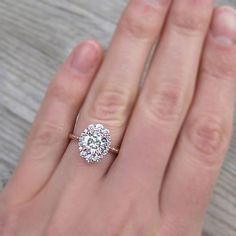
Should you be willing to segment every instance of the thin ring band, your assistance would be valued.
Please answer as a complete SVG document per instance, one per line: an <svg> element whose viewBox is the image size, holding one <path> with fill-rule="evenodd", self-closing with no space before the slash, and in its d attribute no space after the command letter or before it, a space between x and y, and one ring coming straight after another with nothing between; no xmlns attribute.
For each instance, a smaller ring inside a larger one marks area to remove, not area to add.
<svg viewBox="0 0 236 236"><path fill-rule="evenodd" d="M76 135L72 133L71 134L70 132L69 137L70 140L79 141L79 136ZM112 147L110 147L109 150L109 152L113 154L118 155L119 151L119 149Z"/></svg>

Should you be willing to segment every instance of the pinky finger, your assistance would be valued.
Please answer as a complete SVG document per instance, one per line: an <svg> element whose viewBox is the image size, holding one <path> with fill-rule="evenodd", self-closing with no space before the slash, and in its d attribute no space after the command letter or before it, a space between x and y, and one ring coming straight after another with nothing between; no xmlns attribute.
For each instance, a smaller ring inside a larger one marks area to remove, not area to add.
<svg viewBox="0 0 236 236"><path fill-rule="evenodd" d="M68 144L68 134L73 128L74 123L90 84L91 83L102 60L102 51L100 46L94 41L89 40L83 43L76 48L72 53L58 72L54 79L51 83L49 87L44 100L31 130L23 155L13 176L2 193L3 199L7 199L8 204L13 205L27 201L33 197L38 192L42 189L54 171L64 152Z"/></svg>
<svg viewBox="0 0 236 236"><path fill-rule="evenodd" d="M202 223L207 205L228 146L231 137L236 83L235 79L236 71L236 13L231 8L226 7L215 10L211 32L207 40L201 69L199 82L194 102L188 116L177 144L163 184L160 201L164 227L162 235L172 235L173 232L179 232L174 235L200 235Z"/></svg>

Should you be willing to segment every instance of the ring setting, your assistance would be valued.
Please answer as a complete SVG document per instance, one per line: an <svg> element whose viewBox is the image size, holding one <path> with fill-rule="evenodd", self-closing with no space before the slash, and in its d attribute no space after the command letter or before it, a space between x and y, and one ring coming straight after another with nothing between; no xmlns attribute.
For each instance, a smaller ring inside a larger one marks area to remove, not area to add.
<svg viewBox="0 0 236 236"><path fill-rule="evenodd" d="M97 162L104 158L109 152L111 152L115 154L118 154L119 150L111 147L111 138L110 131L101 124L91 124L81 133L82 134L78 137L73 134L69 134L69 138L77 141L78 149L79 147L80 156L86 160L89 163Z"/></svg>

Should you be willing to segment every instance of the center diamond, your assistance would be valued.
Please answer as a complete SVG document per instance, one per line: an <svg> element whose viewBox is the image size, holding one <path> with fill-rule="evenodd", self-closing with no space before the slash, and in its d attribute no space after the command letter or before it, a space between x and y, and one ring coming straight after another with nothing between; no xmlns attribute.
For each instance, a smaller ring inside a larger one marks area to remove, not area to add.
<svg viewBox="0 0 236 236"><path fill-rule="evenodd" d="M80 156L86 160L88 162L96 162L102 159L109 151L111 143L111 138L109 132L110 131L103 126L104 125L98 124L93 124L88 126L82 133L79 139L79 144Z"/></svg>

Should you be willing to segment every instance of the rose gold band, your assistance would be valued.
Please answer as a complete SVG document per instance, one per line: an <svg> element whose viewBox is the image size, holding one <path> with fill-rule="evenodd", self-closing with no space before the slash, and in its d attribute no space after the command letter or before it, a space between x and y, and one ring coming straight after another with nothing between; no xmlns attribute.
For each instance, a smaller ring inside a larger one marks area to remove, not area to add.
<svg viewBox="0 0 236 236"><path fill-rule="evenodd" d="M79 141L79 136L76 135L71 133L70 135L69 133L69 139L76 141ZM110 147L109 152L117 155L119 153L119 149L112 147Z"/></svg>
<svg viewBox="0 0 236 236"><path fill-rule="evenodd" d="M69 139L77 141L79 141L79 137L73 134L69 134Z"/></svg>

